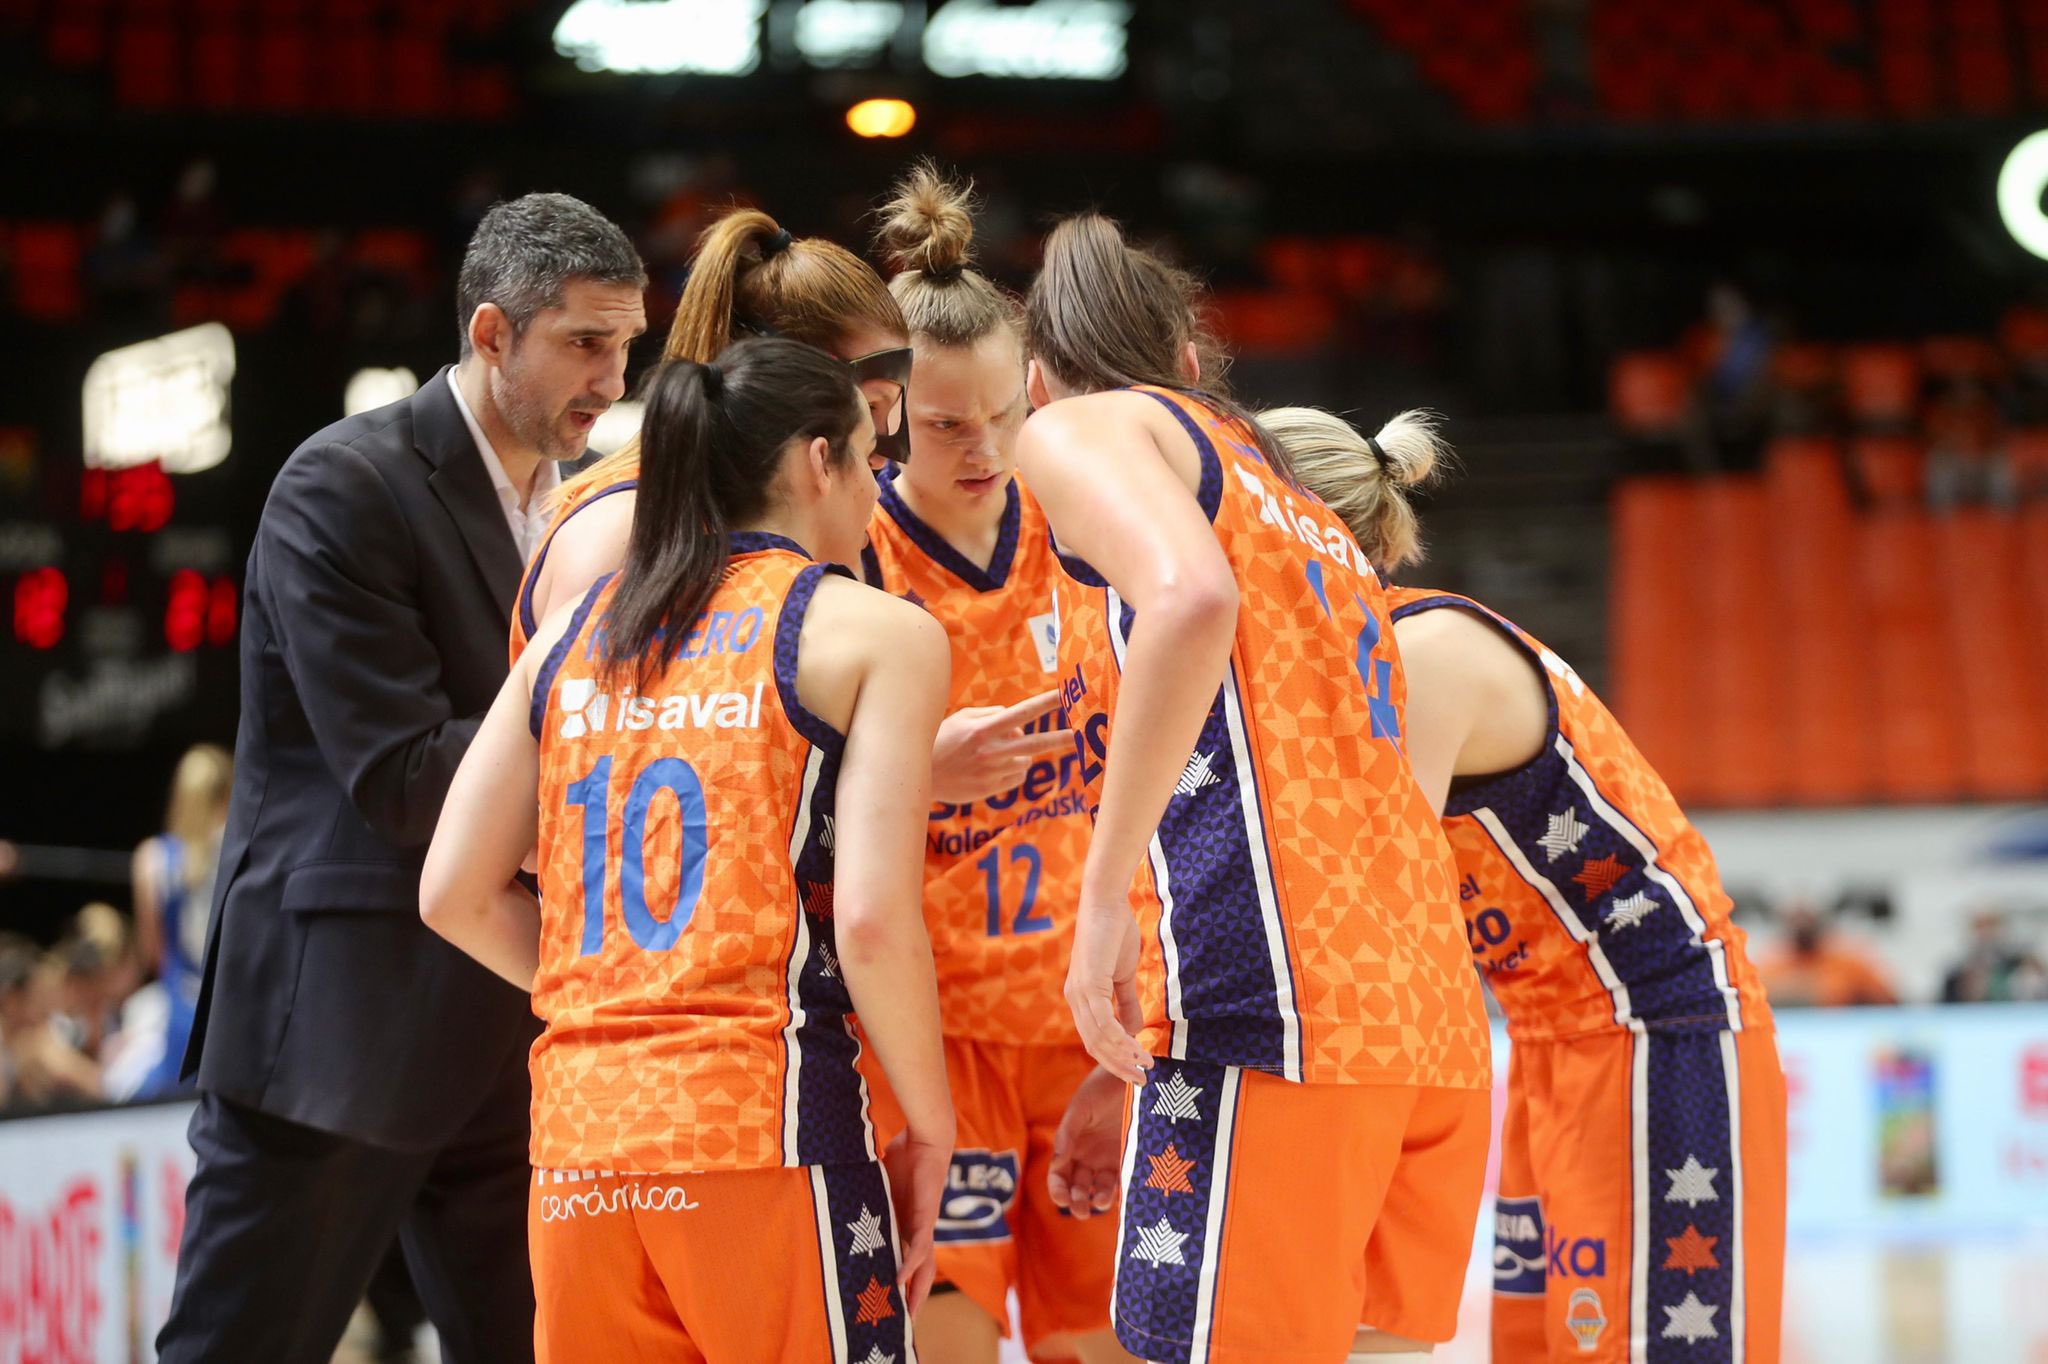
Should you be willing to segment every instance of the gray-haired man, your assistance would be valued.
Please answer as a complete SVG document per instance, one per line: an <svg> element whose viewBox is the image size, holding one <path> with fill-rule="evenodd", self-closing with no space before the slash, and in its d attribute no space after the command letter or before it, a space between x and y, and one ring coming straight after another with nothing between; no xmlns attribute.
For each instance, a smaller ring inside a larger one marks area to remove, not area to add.
<svg viewBox="0 0 2048 1364"><path fill-rule="evenodd" d="M594 418L623 394L627 346L644 330L644 266L619 228L573 197L542 193L493 207L469 243L458 286L463 359L403 401L320 430L287 460L269 494L247 567L236 774L197 1017L186 1064L202 1091L190 1134L197 1156L172 1308L157 1345L163 1360L325 1361L396 1233L449 1360L530 1359L533 1303L526 1254L527 1048L537 1028L525 998L426 930L417 916L418 870L451 777L505 675L509 608L560 463L581 458Z"/></svg>

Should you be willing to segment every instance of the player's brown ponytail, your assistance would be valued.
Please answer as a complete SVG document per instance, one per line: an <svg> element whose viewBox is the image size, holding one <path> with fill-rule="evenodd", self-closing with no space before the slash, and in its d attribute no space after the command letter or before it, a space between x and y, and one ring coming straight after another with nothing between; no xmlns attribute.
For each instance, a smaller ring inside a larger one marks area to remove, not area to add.
<svg viewBox="0 0 2048 1364"><path fill-rule="evenodd" d="M851 460L849 443L863 407L859 392L846 365L812 346L779 339L749 339L728 346L711 365L688 360L665 361L646 384L639 483L626 561L607 613L605 675L642 681L659 671L673 652L664 642L679 641L707 604L727 571L730 529L765 513L771 502L785 447L793 439L827 438L837 465Z"/></svg>
<svg viewBox="0 0 2048 1364"><path fill-rule="evenodd" d="M1228 358L1201 317L1201 287L1194 278L1148 250L1128 244L1117 222L1090 211L1059 221L1046 241L1043 265L1026 298L1026 325L1029 354L1065 389L1083 394L1143 384L1198 394L1212 406L1245 425L1272 467L1293 482L1286 453L1230 395L1225 380ZM1201 374L1193 382L1184 370L1184 354L1192 344Z"/></svg>
<svg viewBox="0 0 2048 1364"><path fill-rule="evenodd" d="M1269 409L1259 414L1260 422L1286 450L1300 484L1330 507L1345 523L1372 565L1389 572L1421 558L1419 523L1407 491L1428 484L1451 459L1451 450L1439 433L1439 417L1423 409L1400 412L1369 438L1336 414L1310 407Z"/></svg>

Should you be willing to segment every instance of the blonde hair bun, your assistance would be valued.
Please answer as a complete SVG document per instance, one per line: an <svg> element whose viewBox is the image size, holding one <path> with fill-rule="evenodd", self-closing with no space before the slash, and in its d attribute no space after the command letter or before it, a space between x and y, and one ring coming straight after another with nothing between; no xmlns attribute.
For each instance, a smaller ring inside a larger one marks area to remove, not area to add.
<svg viewBox="0 0 2048 1364"><path fill-rule="evenodd" d="M973 213L974 203L971 183L952 179L928 159L916 162L878 213L882 221L876 237L892 273L914 270L936 283L955 278L972 263Z"/></svg>

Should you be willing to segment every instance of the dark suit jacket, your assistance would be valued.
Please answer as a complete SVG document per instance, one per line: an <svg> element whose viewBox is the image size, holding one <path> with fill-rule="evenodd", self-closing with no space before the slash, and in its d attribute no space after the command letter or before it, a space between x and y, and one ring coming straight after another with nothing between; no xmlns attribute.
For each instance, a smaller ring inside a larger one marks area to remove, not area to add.
<svg viewBox="0 0 2048 1364"><path fill-rule="evenodd" d="M452 396L447 368L408 399L325 428L295 450L271 487L248 563L241 651L241 706L234 782L197 1017L184 1067L205 1089L279 1117L401 1150L437 1147L453 1136L538 1030L526 996L427 930L417 914L420 867L454 770L506 676L509 609L523 568L486 469Z"/></svg>

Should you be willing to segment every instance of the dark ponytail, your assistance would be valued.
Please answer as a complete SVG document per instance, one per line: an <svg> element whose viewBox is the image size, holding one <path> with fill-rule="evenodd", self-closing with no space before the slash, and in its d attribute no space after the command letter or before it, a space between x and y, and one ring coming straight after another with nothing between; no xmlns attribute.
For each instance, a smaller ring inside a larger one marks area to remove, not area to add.
<svg viewBox="0 0 2048 1364"><path fill-rule="evenodd" d="M717 589L728 567L730 530L769 511L783 450L792 439L827 438L836 463L846 463L863 404L846 365L811 346L782 339L749 339L727 346L712 366L689 360L666 361L651 375L645 389L638 485L628 553L604 626L607 677L628 673L642 682L670 661L674 649L660 645L684 638Z"/></svg>

